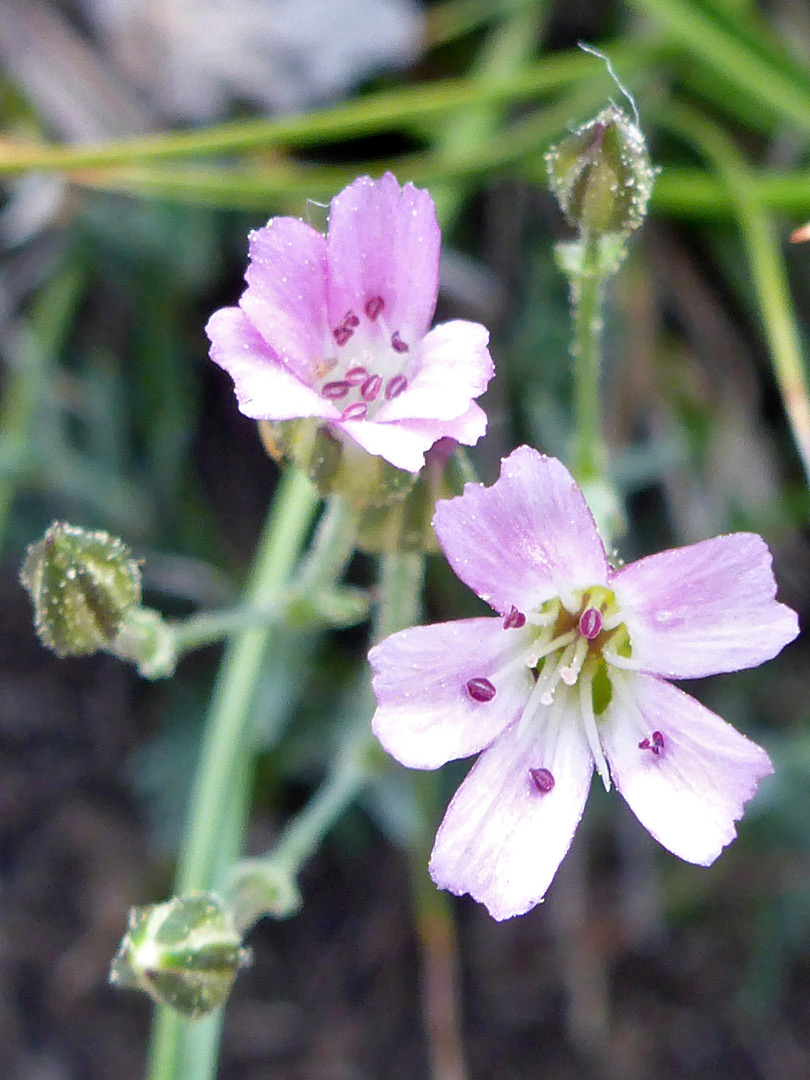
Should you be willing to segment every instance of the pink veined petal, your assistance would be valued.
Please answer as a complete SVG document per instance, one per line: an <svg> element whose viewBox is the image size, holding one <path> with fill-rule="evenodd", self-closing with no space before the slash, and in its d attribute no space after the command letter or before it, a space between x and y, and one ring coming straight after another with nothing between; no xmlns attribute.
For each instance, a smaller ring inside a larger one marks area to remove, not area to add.
<svg viewBox="0 0 810 1080"><path fill-rule="evenodd" d="M497 921L522 914L542 900L560 863L568 849L584 809L593 770L593 761L585 737L574 692L561 693L531 724L515 723L480 757L451 802L438 832L429 867L435 884L458 895L467 893L486 906ZM532 780L530 769L549 769L554 781L551 791L541 792Z"/></svg>
<svg viewBox="0 0 810 1080"><path fill-rule="evenodd" d="M501 618L478 618L410 628L390 636L371 650L368 657L374 673L372 684L378 704L371 728L387 752L410 768L433 769L453 759L469 756L489 745L523 710L534 682L527 667L522 664L501 675L497 673L519 652L526 633L516 629L504 630ZM474 701L467 689L468 680L488 677L496 688L496 694L489 702Z"/></svg>
<svg viewBox="0 0 810 1080"><path fill-rule="evenodd" d="M465 445L474 446L485 433L487 426L487 416L483 409L476 403L472 402L464 414L450 420L438 421L415 421L405 422L407 426L419 429L429 430L433 432L440 428L442 433L441 438L450 438Z"/></svg>
<svg viewBox="0 0 810 1080"><path fill-rule="evenodd" d="M453 418L465 413L471 400L483 393L495 370L488 350L489 332L482 325L462 320L456 320L436 326L425 336L421 347L418 372L410 381L406 390L384 405L379 414L379 420L386 421L416 419Z"/></svg>
<svg viewBox="0 0 810 1080"><path fill-rule="evenodd" d="M362 321L367 303L378 298L383 300L384 308L373 322L381 334L384 326L389 336L398 331L406 344L420 341L427 331L435 309L439 276L440 232L432 199L427 191L417 189L408 183L401 189L392 173L386 173L377 181L361 176L331 201L328 238L328 306L331 325L340 325L346 314L352 310Z"/></svg>
<svg viewBox="0 0 810 1080"><path fill-rule="evenodd" d="M764 541L756 534L741 533L713 538L690 546L656 554L625 567L612 577L611 585L630 634L633 655L620 665L674 678L693 678L755 666L775 656L799 632L797 616L791 609L775 601L776 584L771 567L771 555Z"/></svg>
<svg viewBox="0 0 810 1080"><path fill-rule="evenodd" d="M430 425L425 422L381 424L374 420L340 421L333 426L341 429L370 454L381 456L397 468L416 473L424 466L424 454L433 444L446 433L449 422L443 422Z"/></svg>
<svg viewBox="0 0 810 1080"><path fill-rule="evenodd" d="M443 438L450 438L467 445L473 445L486 433L487 421L486 413L473 401L463 415L452 419L438 420L415 420L401 421L388 426L400 428L415 435L431 445Z"/></svg>
<svg viewBox="0 0 810 1080"><path fill-rule="evenodd" d="M611 675L614 696L600 723L600 735L614 782L641 823L657 841L684 860L709 866L736 835L735 822L741 818L745 803L755 794L760 780L774 771L767 752L687 694L652 675L614 671ZM659 755L638 746L654 732L659 732L664 741Z"/></svg>
<svg viewBox="0 0 810 1080"><path fill-rule="evenodd" d="M248 287L241 297L240 305L260 334L281 360L302 382L310 384L314 381L316 368L325 358L325 352L335 353L327 324L326 301L326 239L312 227L297 219L279 216L250 234L250 261L246 274Z"/></svg>
<svg viewBox="0 0 810 1080"><path fill-rule="evenodd" d="M535 609L551 597L567 595L571 589L606 583L608 575L606 556L592 516L577 485L561 463L523 445L502 461L500 477L491 488L468 483L462 496L438 503L434 519L437 537L456 575L500 613L508 613L513 605L524 611Z"/></svg>
<svg viewBox="0 0 810 1080"><path fill-rule="evenodd" d="M336 424L368 452L383 457L396 467L417 473L423 466L425 453L438 441L446 437L451 438L466 445L473 445L485 434L487 421L486 414L474 401L462 416L449 420L415 420L384 424L375 421L349 421Z"/></svg>
<svg viewBox="0 0 810 1080"><path fill-rule="evenodd" d="M240 307L228 307L216 311L209 320L206 331L211 342L211 358L233 378L240 411L245 415L254 418L281 420L312 416L331 417L338 415L334 405L321 397L284 368L253 326Z"/></svg>

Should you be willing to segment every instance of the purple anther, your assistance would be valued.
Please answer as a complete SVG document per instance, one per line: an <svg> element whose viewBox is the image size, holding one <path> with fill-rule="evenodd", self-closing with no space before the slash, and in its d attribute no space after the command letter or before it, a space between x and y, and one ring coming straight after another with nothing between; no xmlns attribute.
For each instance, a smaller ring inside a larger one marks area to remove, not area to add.
<svg viewBox="0 0 810 1080"><path fill-rule="evenodd" d="M341 325L346 328L350 329L354 329L360 324L360 320L354 312L350 310L344 317Z"/></svg>
<svg viewBox="0 0 810 1080"><path fill-rule="evenodd" d="M361 385L369 376L367 369L362 366L356 366L349 369L345 375L345 381L351 386Z"/></svg>
<svg viewBox="0 0 810 1080"><path fill-rule="evenodd" d="M582 614L579 621L579 631L581 635L590 640L595 639L601 631L603 623L603 619L600 611L595 608L589 607Z"/></svg>
<svg viewBox="0 0 810 1080"><path fill-rule="evenodd" d="M366 301L365 308L365 312L368 318L373 321L377 318L384 309L385 305L383 298L379 296L376 296Z"/></svg>
<svg viewBox="0 0 810 1080"><path fill-rule="evenodd" d="M503 629L521 628L526 624L526 616L513 605L510 611L504 618L503 623Z"/></svg>
<svg viewBox="0 0 810 1080"><path fill-rule="evenodd" d="M390 379L386 386L385 393L386 400L392 400L401 394L408 387L408 380L403 374L397 374Z"/></svg>
<svg viewBox="0 0 810 1080"><path fill-rule="evenodd" d="M652 732L650 738L643 739L638 745L639 749L651 751L654 755L658 756L664 748L665 744L664 735L658 730Z"/></svg>
<svg viewBox="0 0 810 1080"><path fill-rule="evenodd" d="M355 420L362 420L366 419L368 410L367 405L363 402L355 402L346 406L343 410L340 418L342 421Z"/></svg>
<svg viewBox="0 0 810 1080"><path fill-rule="evenodd" d="M375 374L368 377L361 386L360 393L363 399L368 402L373 402L379 395L383 381L381 375Z"/></svg>
<svg viewBox="0 0 810 1080"><path fill-rule="evenodd" d="M354 332L352 328L345 325L341 325L333 330L333 335L338 346L342 346L346 344L352 336Z"/></svg>
<svg viewBox="0 0 810 1080"><path fill-rule="evenodd" d="M395 352L400 353L405 353L409 351L409 346L402 340L398 330L392 336L391 341L391 345Z"/></svg>
<svg viewBox="0 0 810 1080"><path fill-rule="evenodd" d="M491 701L496 695L496 689L492 683L487 679L483 677L477 677L470 680L466 683L466 688L467 692L472 699L477 702L484 703Z"/></svg>
<svg viewBox="0 0 810 1080"><path fill-rule="evenodd" d="M346 396L350 389L349 381L343 380L327 382L322 388L321 392L322 396L331 401L336 401Z"/></svg>
<svg viewBox="0 0 810 1080"><path fill-rule="evenodd" d="M552 790L555 784L555 780L553 775L549 769L543 767L539 768L530 768L529 773L532 781L537 791L541 794L547 794Z"/></svg>

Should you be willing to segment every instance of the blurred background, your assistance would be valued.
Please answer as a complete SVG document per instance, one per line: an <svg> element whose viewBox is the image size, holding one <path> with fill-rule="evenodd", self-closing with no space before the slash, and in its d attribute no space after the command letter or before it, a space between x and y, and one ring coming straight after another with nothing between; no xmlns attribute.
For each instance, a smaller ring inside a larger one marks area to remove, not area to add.
<svg viewBox="0 0 810 1080"><path fill-rule="evenodd" d="M169 896L187 789L219 650L212 647L184 660L174 680L149 685L111 657L59 661L38 644L17 572L26 547L56 518L120 534L144 563L147 602L173 616L235 603L277 475L250 422L237 412L229 378L208 362L204 325L211 312L240 294L248 229L282 212L323 224L327 200L357 174L385 170L432 189L446 236L439 317L469 317L490 325L498 377L484 400L490 433L472 455L483 480L495 479L499 458L522 440L565 458L570 434L567 293L552 248L568 231L543 183L547 147L620 94L599 61L575 49L581 39L609 52L619 78L634 92L659 176L648 220L610 294L605 392L613 467L631 516L624 558L738 529L759 531L772 547L782 598L806 617L810 606L810 414L806 386L810 245L788 245L790 231L810 219L810 9L805 0L443 0L161 0L0 0L0 361L0 1074L8 1080L136 1080L144 1075L150 1004L105 984L129 906ZM424 873L398 847L415 798L397 765L349 811L304 874L302 914L253 931L254 966L241 975L226 1012L222 1080L528 1080L535 1077L802 1080L810 1071L810 654L801 639L767 667L690 686L690 691L768 748L777 766L742 821L739 839L710 870L683 864L656 846L619 799L594 786L583 824L544 905L502 925L467 898L454 903L458 951L448 968L413 925L414 896L424 898ZM311 664L263 687L258 718L275 716L258 769L250 850L262 851L322 778L334 749L336 687L364 660L362 631L333 635L310 650ZM425 991L457 963L466 1060L430 1061ZM430 564L427 619L448 619L479 610L437 557ZM436 819L466 766L448 769L420 810ZM362 584L369 569L357 558L351 573Z"/></svg>

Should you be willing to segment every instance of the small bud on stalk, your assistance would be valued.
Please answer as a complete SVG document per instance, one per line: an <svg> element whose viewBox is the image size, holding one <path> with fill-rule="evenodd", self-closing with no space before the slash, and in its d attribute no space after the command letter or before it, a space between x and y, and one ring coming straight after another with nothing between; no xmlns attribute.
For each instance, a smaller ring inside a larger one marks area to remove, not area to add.
<svg viewBox="0 0 810 1080"><path fill-rule="evenodd" d="M584 233L605 234L626 234L639 227L644 219L656 172L650 162L644 137L640 128L612 103L593 120L580 127L546 155L551 188L570 223Z"/></svg>
<svg viewBox="0 0 810 1080"><path fill-rule="evenodd" d="M188 1018L200 1018L225 1003L239 970L250 962L250 952L242 947L241 938L235 928L232 915L218 896L208 893L196 893L160 904L131 909L127 931L111 966L110 982L115 985L143 990L158 1003L169 1006Z"/></svg>
<svg viewBox="0 0 810 1080"><path fill-rule="evenodd" d="M44 645L61 657L90 654L111 645L118 633L127 610L139 606L141 599L141 572L128 547L119 539L103 531L90 531L62 522L54 522L40 541L30 546L20 574L21 582L29 593L34 609L36 631Z"/></svg>

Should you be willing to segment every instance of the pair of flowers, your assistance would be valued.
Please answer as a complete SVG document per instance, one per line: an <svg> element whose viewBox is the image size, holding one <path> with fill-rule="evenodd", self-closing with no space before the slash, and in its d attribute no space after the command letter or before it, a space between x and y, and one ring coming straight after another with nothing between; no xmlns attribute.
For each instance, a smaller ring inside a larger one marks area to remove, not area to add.
<svg viewBox="0 0 810 1080"><path fill-rule="evenodd" d="M494 486L467 485L462 496L437 504L435 533L455 573L497 612L496 616L406 629L370 651L378 707L372 726L383 746L406 766L427 770L480 751L480 757L447 809L430 862L437 885L482 901L497 920L523 913L543 898L582 814L595 766L607 788L612 779L641 822L660 843L687 861L708 865L735 836L735 823L771 765L767 753L669 682L754 666L772 657L799 632L795 613L776 601L770 554L760 537L745 533L723 536L613 569L581 492L561 462L521 446L506 459ZM440 235L431 198L388 174L377 181L358 179L332 201L328 237L295 218L278 218L251 234L247 287L238 306L217 311L208 325L212 358L232 375L243 414L278 421L311 417L400 469L417 473L430 446L445 436L472 446L484 432L487 418L476 402L493 373L485 328L462 320L429 329L437 298Z"/></svg>

